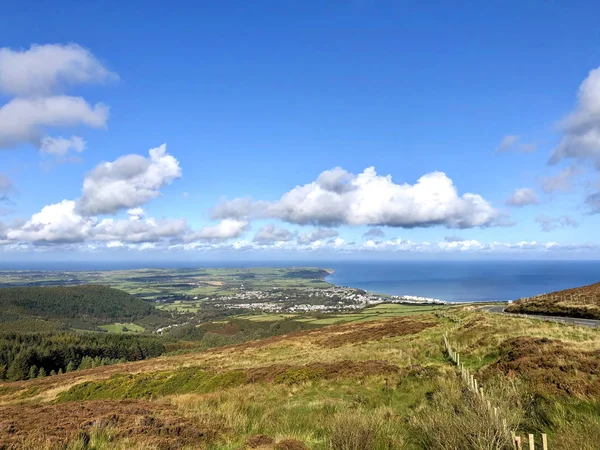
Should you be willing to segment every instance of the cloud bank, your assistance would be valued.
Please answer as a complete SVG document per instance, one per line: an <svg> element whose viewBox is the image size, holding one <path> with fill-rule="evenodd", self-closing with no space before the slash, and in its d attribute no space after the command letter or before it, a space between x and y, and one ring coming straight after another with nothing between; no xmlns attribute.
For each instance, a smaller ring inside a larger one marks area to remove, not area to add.
<svg viewBox="0 0 600 450"><path fill-rule="evenodd" d="M454 228L488 227L498 224L499 214L487 201L477 194L465 193L460 197L451 179L441 172L434 172L424 175L414 184L395 184L390 176L381 176L371 167L356 175L340 168L325 171L312 183L296 187L282 196L280 200L274 202L258 201L240 198L222 202L212 210L213 218L233 218L237 219L274 218L293 224L332 227L343 225L358 226L363 225L408 228L427 227L439 225Z"/></svg>

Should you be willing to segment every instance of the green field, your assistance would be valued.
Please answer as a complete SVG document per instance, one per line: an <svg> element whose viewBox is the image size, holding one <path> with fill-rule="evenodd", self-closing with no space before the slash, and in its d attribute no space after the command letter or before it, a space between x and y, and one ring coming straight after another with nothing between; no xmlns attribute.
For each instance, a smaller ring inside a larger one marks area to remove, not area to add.
<svg viewBox="0 0 600 450"><path fill-rule="evenodd" d="M35 286L59 286L79 284L97 284L108 285L145 299L150 300L165 298L201 300L205 297L235 295L240 289L249 290L320 288L332 287L323 279L330 272L324 268L243 268L233 269L229 268L173 269L145 269L133 270L64 272L26 271L0 271L0 287Z"/></svg>
<svg viewBox="0 0 600 450"><path fill-rule="evenodd" d="M327 314L311 315L302 313L294 314L266 313L234 316L234 318L265 322L276 322L281 320L290 319L298 322L309 323L315 325L327 325L351 322L360 322L395 317L421 314L444 310L449 308L448 306L438 305L422 305L388 304L379 304L356 312L333 314Z"/></svg>
<svg viewBox="0 0 600 450"><path fill-rule="evenodd" d="M116 323L108 325L102 325L98 327L98 328L114 333L138 333L146 331L143 327L134 323Z"/></svg>

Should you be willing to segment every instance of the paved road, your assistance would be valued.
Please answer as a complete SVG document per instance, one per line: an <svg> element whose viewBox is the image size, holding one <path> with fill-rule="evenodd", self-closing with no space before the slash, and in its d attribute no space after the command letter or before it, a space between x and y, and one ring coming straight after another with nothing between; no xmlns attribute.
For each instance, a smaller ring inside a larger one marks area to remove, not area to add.
<svg viewBox="0 0 600 450"><path fill-rule="evenodd" d="M504 306L484 306L479 309L492 313L497 313L509 315L514 316L524 316L530 318L546 320L575 325L590 327L600 327L600 320L585 319L581 318L576 318L555 316L535 315L513 314L505 312Z"/></svg>

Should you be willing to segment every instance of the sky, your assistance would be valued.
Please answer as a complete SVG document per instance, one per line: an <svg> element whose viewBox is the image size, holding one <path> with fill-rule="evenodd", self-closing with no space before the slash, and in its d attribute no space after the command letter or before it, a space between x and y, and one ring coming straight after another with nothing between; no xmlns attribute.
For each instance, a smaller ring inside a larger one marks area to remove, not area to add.
<svg viewBox="0 0 600 450"><path fill-rule="evenodd" d="M169 2L133 1L26 1L4 4L0 16L0 258L4 261L36 259L82 259L339 258L538 258L595 259L600 258L600 39L599 2L495 1L386 1L382 0Z"/></svg>

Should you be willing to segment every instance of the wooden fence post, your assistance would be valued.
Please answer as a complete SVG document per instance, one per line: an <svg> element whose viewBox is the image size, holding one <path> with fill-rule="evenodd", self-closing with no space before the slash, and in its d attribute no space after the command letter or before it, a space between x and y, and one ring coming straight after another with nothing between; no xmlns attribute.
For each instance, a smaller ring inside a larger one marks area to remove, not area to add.
<svg viewBox="0 0 600 450"><path fill-rule="evenodd" d="M535 448L534 436L533 434L529 434L529 450L534 450Z"/></svg>
<svg viewBox="0 0 600 450"><path fill-rule="evenodd" d="M522 445L521 438L522 437L519 436L515 437L516 449L518 450L522 450Z"/></svg>
<svg viewBox="0 0 600 450"><path fill-rule="evenodd" d="M547 435L544 433L541 434L542 440L542 444L543 450L548 450Z"/></svg>

